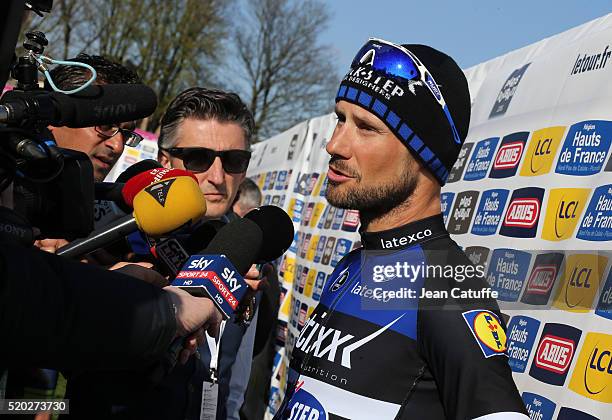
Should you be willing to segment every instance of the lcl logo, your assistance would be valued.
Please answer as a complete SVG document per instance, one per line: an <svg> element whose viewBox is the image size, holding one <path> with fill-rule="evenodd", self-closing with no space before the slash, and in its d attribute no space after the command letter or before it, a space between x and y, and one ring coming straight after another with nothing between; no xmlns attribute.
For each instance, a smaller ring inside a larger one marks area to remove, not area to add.
<svg viewBox="0 0 612 420"><path fill-rule="evenodd" d="M591 190L584 188L567 188L563 189L554 189L550 191L547 208L546 216L542 233L542 238L547 240L556 241L567 239L572 237L588 198Z"/></svg>

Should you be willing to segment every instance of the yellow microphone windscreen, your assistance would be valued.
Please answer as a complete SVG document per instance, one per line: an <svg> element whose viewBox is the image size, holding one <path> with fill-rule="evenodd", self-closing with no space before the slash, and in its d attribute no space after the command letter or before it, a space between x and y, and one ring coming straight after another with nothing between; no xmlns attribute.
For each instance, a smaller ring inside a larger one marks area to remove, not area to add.
<svg viewBox="0 0 612 420"><path fill-rule="evenodd" d="M196 223L206 212L206 204L205 199L196 181L187 176L179 176L179 177L161 180L148 186L135 195L133 203L134 211L133 215L141 231L153 237L162 235L172 231L188 223Z"/></svg>

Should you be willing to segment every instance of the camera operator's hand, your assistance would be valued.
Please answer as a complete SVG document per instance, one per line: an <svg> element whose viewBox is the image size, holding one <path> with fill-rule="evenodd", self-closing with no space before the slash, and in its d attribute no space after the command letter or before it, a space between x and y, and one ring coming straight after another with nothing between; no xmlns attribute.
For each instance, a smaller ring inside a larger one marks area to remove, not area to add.
<svg viewBox="0 0 612 420"><path fill-rule="evenodd" d="M33 245L44 251L52 253L56 253L58 249L70 243L64 239L44 239L40 240L36 240Z"/></svg>
<svg viewBox="0 0 612 420"><path fill-rule="evenodd" d="M108 269L115 270L124 274L134 277L153 285L162 288L168 285L168 280L158 272L152 269L153 264L146 262L131 263L129 262L118 262Z"/></svg>

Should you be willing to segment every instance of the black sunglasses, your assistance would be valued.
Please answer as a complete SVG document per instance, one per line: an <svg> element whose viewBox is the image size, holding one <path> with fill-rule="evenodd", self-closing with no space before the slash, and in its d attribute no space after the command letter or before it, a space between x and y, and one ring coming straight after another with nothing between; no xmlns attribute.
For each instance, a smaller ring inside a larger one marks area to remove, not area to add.
<svg viewBox="0 0 612 420"><path fill-rule="evenodd" d="M217 151L212 149L201 147L175 147L164 149L170 154L182 160L185 168L194 172L203 172L208 170L212 165L217 156L221 158L222 166L225 172L234 174L246 172L251 156L251 151L234 149L230 150Z"/></svg>

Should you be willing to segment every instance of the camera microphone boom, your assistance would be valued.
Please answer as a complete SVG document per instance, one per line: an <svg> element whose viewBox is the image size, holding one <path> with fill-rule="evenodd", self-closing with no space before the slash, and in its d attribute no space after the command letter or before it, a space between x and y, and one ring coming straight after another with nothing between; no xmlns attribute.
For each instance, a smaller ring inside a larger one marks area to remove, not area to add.
<svg viewBox="0 0 612 420"><path fill-rule="evenodd" d="M39 125L66 126L73 128L79 128L137 120L148 116L153 113L157 105L157 100L155 92L147 86L140 84L109 84L90 86L75 94L69 95L55 92L39 91L23 91L15 90L6 92L0 101L0 123L19 124L29 122Z"/></svg>

